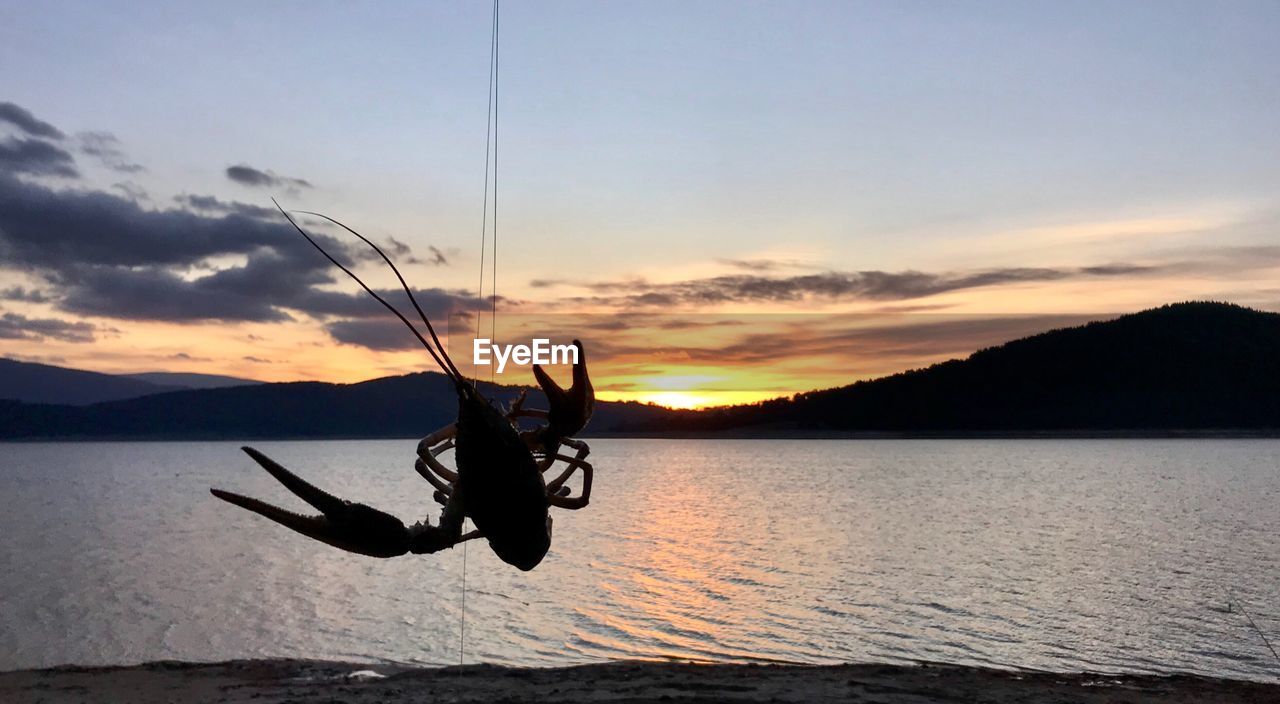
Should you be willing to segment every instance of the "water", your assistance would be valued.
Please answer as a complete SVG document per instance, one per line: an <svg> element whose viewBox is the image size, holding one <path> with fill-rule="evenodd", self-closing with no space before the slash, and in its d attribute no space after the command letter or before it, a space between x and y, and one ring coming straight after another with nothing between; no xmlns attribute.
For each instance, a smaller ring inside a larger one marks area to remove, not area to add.
<svg viewBox="0 0 1280 704"><path fill-rule="evenodd" d="M1043 669L1197 673L1269 680L1280 668L1230 598L1243 605L1273 641L1280 641L1280 442L1261 440L1099 441L708 441L592 440L596 479L591 505L580 512L555 511L555 546L538 570L524 574L497 561L482 541L468 545L465 659L505 664L548 665L626 658L812 662L934 661ZM123 664L158 659L208 660L277 656L446 665L458 662L462 550L384 560L345 554L213 499L206 488L217 485L297 508L303 506L230 443L0 444L0 557L0 669L78 664ZM413 520L438 513L412 467L413 441L261 442L257 447L326 489Z"/></svg>

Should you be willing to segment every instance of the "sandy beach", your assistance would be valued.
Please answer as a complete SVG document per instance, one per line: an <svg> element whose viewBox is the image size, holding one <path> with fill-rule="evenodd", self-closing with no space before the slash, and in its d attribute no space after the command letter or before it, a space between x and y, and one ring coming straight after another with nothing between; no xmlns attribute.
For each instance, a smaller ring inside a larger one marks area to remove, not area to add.
<svg viewBox="0 0 1280 704"><path fill-rule="evenodd" d="M418 668L300 660L245 660L210 664L159 662L127 667L63 667L0 673L0 701L12 704L90 702L219 702L489 702L630 702L712 701L723 702L812 702L823 701L904 703L944 702L1045 703L1159 702L1280 702L1280 686L1195 676L1122 676L1084 673L1067 674L1009 671L941 665L844 665L836 666L726 665L638 662L624 662L540 669L487 666Z"/></svg>

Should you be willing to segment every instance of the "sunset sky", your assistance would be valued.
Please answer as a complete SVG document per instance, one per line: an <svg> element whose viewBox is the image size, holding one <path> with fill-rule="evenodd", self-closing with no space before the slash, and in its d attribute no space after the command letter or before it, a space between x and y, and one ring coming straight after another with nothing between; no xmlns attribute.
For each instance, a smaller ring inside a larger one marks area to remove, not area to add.
<svg viewBox="0 0 1280 704"><path fill-rule="evenodd" d="M502 3L500 53L498 339L519 343L535 333L584 339L600 396L695 405L751 400L850 382L946 359L1036 331L1180 300L1213 299L1280 311L1280 3L846 2L508 2ZM389 246L433 315L453 328L455 358L468 342L479 276L491 8L490 3L5 3L0 23L0 356L106 372L193 371L271 380L353 381L432 368L414 339L303 242L271 208L272 195L289 209L322 211ZM391 288L394 279L338 230L314 227L377 288ZM528 383L526 368L504 378Z"/></svg>

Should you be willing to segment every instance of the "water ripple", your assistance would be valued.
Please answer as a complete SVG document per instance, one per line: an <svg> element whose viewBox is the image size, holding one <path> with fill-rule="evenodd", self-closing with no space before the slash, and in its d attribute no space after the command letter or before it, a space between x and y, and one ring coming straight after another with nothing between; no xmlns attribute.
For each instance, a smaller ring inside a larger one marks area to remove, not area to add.
<svg viewBox="0 0 1280 704"><path fill-rule="evenodd" d="M1280 640L1280 557L1271 538L1280 531L1279 441L710 441L592 440L597 474L594 501L586 511L557 513L556 544L539 570L523 574L498 562L480 541L468 547L466 659L509 664L552 665L626 658L753 662L939 661L1029 669L1196 673L1260 679L1274 676L1275 663L1238 608L1244 604L1263 630ZM0 558L10 567L0 578L0 668L124 663L163 658L202 660L268 656L333 658L423 665L456 663L462 609L460 548L432 556L382 561L339 553L210 499L206 487L216 484L290 505L293 498L244 459L233 443L7 444L0 456L0 489L9 500L0 516ZM413 441L264 443L262 449L320 485L414 521L436 511L411 468Z"/></svg>

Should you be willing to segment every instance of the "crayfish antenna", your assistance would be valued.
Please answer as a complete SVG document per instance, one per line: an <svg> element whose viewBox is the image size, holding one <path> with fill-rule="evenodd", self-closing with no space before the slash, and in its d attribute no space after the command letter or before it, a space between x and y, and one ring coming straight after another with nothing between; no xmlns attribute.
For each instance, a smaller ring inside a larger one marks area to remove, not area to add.
<svg viewBox="0 0 1280 704"><path fill-rule="evenodd" d="M433 347L411 322L398 310L374 291L352 271L337 260L315 241L273 198L272 202L293 227L328 260L354 280L372 297L396 316L414 335L425 348L440 368L453 382L457 387L461 387L465 380L445 351L429 321L418 305L402 276L389 259L375 244L341 223L326 216L305 211L301 211L324 218L342 227L373 247L393 269L425 323L432 338L437 347Z"/></svg>
<svg viewBox="0 0 1280 704"><path fill-rule="evenodd" d="M373 249L392 270L419 316L426 326L431 338L442 356L457 377L461 378L462 374L453 363L429 320L400 271L387 254L375 243L350 227L335 219L326 215L310 211L296 211L298 212L322 218L342 228L361 240Z"/></svg>

